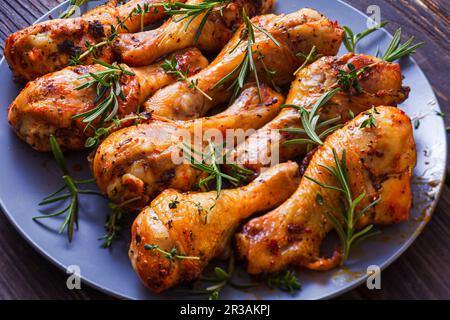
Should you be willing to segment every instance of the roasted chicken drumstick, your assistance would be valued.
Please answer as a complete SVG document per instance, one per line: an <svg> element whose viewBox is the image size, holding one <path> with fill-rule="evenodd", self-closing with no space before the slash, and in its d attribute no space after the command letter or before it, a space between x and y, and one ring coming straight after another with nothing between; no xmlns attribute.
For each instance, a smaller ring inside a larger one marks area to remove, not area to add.
<svg viewBox="0 0 450 320"><path fill-rule="evenodd" d="M167 2L167 0L131 0L123 5L116 7L118 0L112 0L105 4L93 9L76 18L50 20L33 25L12 34L6 39L4 53L9 65L17 77L27 80L31 80L49 73L62 69L68 65L71 57L86 50L88 42L92 45L103 41L111 32L111 25L116 26L119 32L135 32L139 30L141 21L140 15L132 15L125 21L125 27L118 26L118 19L124 21L139 4L142 8L145 4L153 4ZM155 10L151 10L143 15L145 25L160 20L164 15L164 10L156 6ZM96 51L97 58L110 63L114 60L111 46L104 46ZM86 64L94 63L90 55L82 62Z"/></svg>
<svg viewBox="0 0 450 320"><path fill-rule="evenodd" d="M281 86L290 83L293 78L293 72L299 67L301 60L299 53L308 54L314 45L317 49L317 52L324 55L333 55L337 53L341 42L342 29L315 10L307 9L303 9L286 15L275 15L271 14L256 17L251 20L253 24L265 29L277 42L279 46L264 33L254 27L255 39L252 49L253 56L260 77L268 76L267 69L276 72L266 81ZM145 103L145 109L161 116L176 120L187 120L197 118L203 115L211 108L229 100L233 90L226 90L237 76L237 73L222 85L216 85L234 70L239 69L248 51L247 40L240 39L245 26L241 26L213 62L201 72L185 81L176 83L159 91ZM193 90L191 84L195 82L200 90ZM209 99L201 91L206 93L213 99Z"/></svg>
<svg viewBox="0 0 450 320"><path fill-rule="evenodd" d="M349 65L353 65L358 72L367 67L369 68L359 76L358 82L362 92L342 89L325 105L319 109L320 122L339 117L342 124L348 121L352 114L356 115L374 106L384 105L393 106L403 102L408 96L409 88L402 87L402 77L400 66L395 63L390 63L374 57L360 54L349 53L341 57L323 57L305 68L298 73L292 85L286 101L287 105L305 106L308 110L325 92L338 87L340 71L349 72ZM282 130L302 127L298 110L293 108L283 108L277 117L249 137L247 141L238 147L233 157L235 162L254 170L259 170L263 167L271 165L270 159L281 162L294 159L306 154L306 144L294 144L284 145L285 142L292 139L307 138L306 134L289 133ZM321 131L327 130L327 126L320 128Z"/></svg>
<svg viewBox="0 0 450 320"><path fill-rule="evenodd" d="M201 140L210 128L225 137L226 130L233 129L258 129L277 115L283 102L283 97L266 86L261 86L262 99L260 103L256 86L250 86L242 92L234 104L223 112L214 116L188 121L171 121L161 118L153 119L148 122L116 131L103 141L97 150L92 164L93 174L100 189L115 203L123 203L136 198L129 206L135 209L140 209L147 204L160 192L167 188L174 188L184 191L190 190L199 180L203 172L192 167L190 163L184 163L176 164L171 157L180 152L179 138L184 133L192 137L192 142L196 138L195 134L199 128ZM203 145L195 146L196 151L203 151ZM204 139L203 144L208 143Z"/></svg>
<svg viewBox="0 0 450 320"><path fill-rule="evenodd" d="M74 116L95 108L96 86L76 91L77 87L85 83L89 79L80 79L81 76L94 72L105 70L104 66L97 64L93 65L69 67L29 82L10 106L8 110L8 121L18 136L38 151L50 151L49 136L54 134L62 150L78 150L83 148L86 138L92 135L92 130L89 126L85 131L87 125L81 118L73 119ZM144 102L146 98L160 88L177 81L176 77L168 73L161 67L162 61L149 66L136 68L130 68L125 65L121 65L135 74L134 76L122 75L120 81L125 97L119 100L117 115L120 118L137 111L139 106ZM192 48L174 54L178 69L183 70L189 69L192 74L207 66L208 62L198 49Z"/></svg>
<svg viewBox="0 0 450 320"><path fill-rule="evenodd" d="M218 199L216 199L216 192L198 193L181 193L173 189L167 189L139 214L132 226L132 238L130 246L129 255L133 267L145 285L157 293L169 288L182 281L191 281L197 279L210 260L224 253L239 222L255 213L270 209L278 205L288 197L296 188L295 178L298 172L298 166L290 162L273 167L262 174L253 182L247 186L236 189L223 190ZM175 253L173 260L159 250ZM184 259L179 257L188 257Z"/></svg>
<svg viewBox="0 0 450 320"><path fill-rule="evenodd" d="M362 227L371 224L393 224L407 219L411 205L411 192L410 187L412 172L416 162L416 152L410 119L399 109L392 107L379 107L372 114L375 120L375 126L360 127L369 116L363 113L327 138L324 145L318 148L311 160L296 192L284 203L276 209L245 224L241 233L236 236L238 253L247 261L249 273L277 272L291 265L300 266L316 270L330 269L340 263L341 258L339 253L328 259L321 257L320 250L322 241L334 226L326 217L325 212L341 220L339 207L342 195L339 191L326 189L306 177L313 179L323 184L339 187L337 180L322 166L334 167L333 149L342 161L341 154L345 149L348 180L352 196L356 197L365 192L365 196L355 210L360 210L376 199L380 200L360 217L357 227ZM322 200L318 201L318 193Z"/></svg>

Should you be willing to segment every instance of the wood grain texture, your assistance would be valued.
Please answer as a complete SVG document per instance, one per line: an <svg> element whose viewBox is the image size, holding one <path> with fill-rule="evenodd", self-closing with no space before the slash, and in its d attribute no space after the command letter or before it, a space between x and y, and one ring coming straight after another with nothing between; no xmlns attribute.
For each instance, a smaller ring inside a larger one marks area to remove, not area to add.
<svg viewBox="0 0 450 320"><path fill-rule="evenodd" d="M450 236L450 182L448 178L433 218L422 234L408 250L401 257L382 273L382 290L371 291L362 286L340 297L340 299L450 299L450 251L448 247ZM417 53L415 58L431 82L443 111L450 113L450 107L447 95L450 91L448 76L450 69L450 45L449 41L450 31L450 1L444 0L347 0L348 3L365 12L368 5L378 5L381 9L382 19L391 21L387 28L391 32L402 26L404 38L414 35L418 40L426 42L426 46ZM1 212L0 220L0 299L109 299L110 297L86 285L80 290L67 290L66 285L66 275L41 256L29 245L20 236ZM7 35L30 24L63 0L1 0L0 5L0 45L3 51L3 42ZM450 118L445 122L450 126ZM450 164L446 171L450 174Z"/></svg>

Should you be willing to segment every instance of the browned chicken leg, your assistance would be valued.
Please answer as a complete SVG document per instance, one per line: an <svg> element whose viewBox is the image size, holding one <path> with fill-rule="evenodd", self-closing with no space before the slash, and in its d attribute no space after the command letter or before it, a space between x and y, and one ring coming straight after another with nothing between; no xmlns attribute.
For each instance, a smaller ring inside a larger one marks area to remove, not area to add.
<svg viewBox="0 0 450 320"><path fill-rule="evenodd" d="M348 64L354 65L357 71L370 66L370 68L360 76L358 81L362 90L359 94L353 91L341 90L323 107L319 110L320 122L340 117L343 124L350 119L350 113L357 115L373 106L384 105L395 106L405 100L408 96L409 88L402 87L402 76L399 64L386 62L377 58L360 54L349 53L341 57L324 57L306 67L298 73L295 80L292 84L286 103L305 107L309 109L313 103L317 101L323 93L337 87L339 70L348 71ZM305 135L289 133L280 130L302 127L298 110L291 108L283 108L277 117L249 137L247 141L238 147L233 157L235 162L257 171L262 167L271 165L270 159L281 162L294 159L306 153L306 144L283 145L283 143L291 139L306 138ZM323 131L332 125L319 129Z"/></svg>
<svg viewBox="0 0 450 320"><path fill-rule="evenodd" d="M255 86L251 86L243 91L233 105L223 112L214 116L188 121L169 121L162 118L157 118L145 123L119 130L112 134L101 144L97 150L92 164L93 174L100 189L114 202L123 203L131 199L139 198L128 205L135 209L140 209L147 204L160 192L166 188L174 188L184 191L190 190L198 181L203 172L193 168L190 163L176 164L171 156L180 152L178 138L184 133L192 137L192 141L199 136L196 132L200 129L200 139L207 139L203 136L210 129L216 130L224 137L227 129L258 129L277 115L284 98L266 86L262 87L262 102L259 101L257 90Z"/></svg>
<svg viewBox="0 0 450 320"><path fill-rule="evenodd" d="M81 118L74 119L73 116L91 110L95 105L96 90L95 86L79 90L74 89L90 79L79 79L80 76L106 69L101 65L94 65L69 67L51 74L41 77L29 83L12 103L8 110L8 121L19 137L38 151L50 151L49 136L54 135L63 150L78 150L83 148L86 138L92 135L92 128L85 129L86 125ZM146 98L160 88L176 81L176 77L167 73L161 66L162 61L146 67L132 68L123 65L127 70L131 70L135 76L121 75L121 83L126 99L119 99L119 104L117 116L120 118L137 111L138 107L144 102ZM194 73L207 66L208 62L198 49L192 48L174 54L178 69L185 70L189 67L189 72Z"/></svg>
<svg viewBox="0 0 450 320"><path fill-rule="evenodd" d="M216 192L200 193L181 193L173 189L166 190L141 212L134 222L132 229L132 237L129 254L133 267L145 285L156 292L161 292L183 281L191 281L197 279L210 260L222 254L227 247L235 229L240 221L255 213L270 209L278 205L288 197L296 188L295 178L298 172L298 165L288 162L274 167L261 174L259 178L247 186L236 189L223 190L219 197L216 201ZM174 254L172 262L170 257L157 250L161 250Z"/></svg>
<svg viewBox="0 0 450 320"><path fill-rule="evenodd" d="M154 30L132 34L122 34L116 40L114 44L114 50L118 59L123 62L131 66L137 66L148 65L163 55L174 51L195 45L201 49L210 52L217 52L224 47L227 42L231 39L234 30L238 28L242 22L242 15L243 9L250 16L268 13L273 6L273 0L263 0L259 1L249 0L234 0L219 10L219 8L210 14L205 24L202 26L201 33L196 43L195 43L197 32L203 19L206 14L201 14L192 21L188 18L180 21L180 16L176 16L168 20L159 28ZM185 4L194 5L204 2L203 0L188 0Z"/></svg>
<svg viewBox="0 0 450 320"><path fill-rule="evenodd" d="M366 195L356 209L361 210L374 200L380 199L376 205L364 213L359 221L359 228L371 224L393 224L407 219L411 204L411 193L410 186L412 173L416 160L416 152L410 120L403 111L393 107L377 107L378 114L373 113L376 123L375 127L368 126L363 129L359 128L368 115L363 113L327 138L324 145L315 152L305 173L309 177L327 185L339 186L336 180L322 165L334 167L333 147L341 160L342 150L346 150L347 172L352 195L356 197L365 191ZM329 208L339 208L339 200L342 194L334 190L325 189L307 178L303 177L297 190L286 202L272 212L252 220L245 225L242 232L236 236L239 254L247 260L249 273L254 274L280 271L289 265L302 266L310 269L325 270L336 266L340 261L339 253L329 259L321 258L320 249L322 241L333 226L325 215L325 211L339 219L340 211ZM326 206L316 201L319 193Z"/></svg>
<svg viewBox="0 0 450 320"><path fill-rule="evenodd" d="M102 41L111 33L111 25L117 26L118 19L125 20L138 5L153 4L167 2L167 0L132 0L121 6L116 7L118 0L113 0L105 4L85 13L81 17L65 19L55 19L35 24L12 34L6 39L4 53L8 63L15 75L26 80L30 80L61 69L67 66L71 57L78 52L83 52L87 49L86 41L93 45ZM126 28L119 28L118 32L137 32L140 27L140 15L132 15L125 23ZM164 16L164 9L156 7L157 10L151 10L143 15L145 24L149 24L158 20ZM105 46L95 52L98 58L107 62L113 62L112 47ZM91 56L82 61L87 64L94 63Z"/></svg>
<svg viewBox="0 0 450 320"><path fill-rule="evenodd" d="M254 59L262 79L266 73L265 69L276 71L271 80L279 86L288 84L292 81L293 73L301 62L301 58L295 55L300 52L307 54L315 45L318 53L325 55L333 55L337 53L341 42L342 29L322 15L316 11L309 9L302 9L296 12L285 15L264 15L253 18L252 22L266 30L279 42L280 48L266 35L255 28ZM145 103L146 110L171 119L180 120L188 120L202 116L211 108L229 100L232 90L227 90L228 82L213 89L217 83L240 65L244 58L247 48L247 41L240 41L241 33L244 27L241 27L212 63L200 73L190 78L185 82L176 83L159 91ZM193 81L201 90L193 90L190 85ZM206 92L213 100L208 99L201 91ZM229 81L233 81L234 77L230 77Z"/></svg>

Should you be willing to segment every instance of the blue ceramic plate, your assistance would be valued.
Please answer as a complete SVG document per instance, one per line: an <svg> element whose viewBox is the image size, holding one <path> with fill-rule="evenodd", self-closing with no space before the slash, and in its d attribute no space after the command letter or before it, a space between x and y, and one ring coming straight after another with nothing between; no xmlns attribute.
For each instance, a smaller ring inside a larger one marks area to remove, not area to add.
<svg viewBox="0 0 450 320"><path fill-rule="evenodd" d="M127 239L116 242L111 250L102 249L98 237L104 234L103 223L109 211L105 200L93 197L83 198L81 202L79 229L75 234L73 242L69 244L65 235L59 235L56 230L62 221L55 219L42 220L42 225L31 220L40 210L37 204L46 195L57 189L61 182L59 170L51 156L36 152L18 139L8 125L5 110L21 89L14 81L7 64L4 60L0 63L0 104L4 111L0 113L0 143L3 147L0 157L1 178L0 189L1 206L13 225L33 247L64 271L70 265L79 265L84 282L102 291L120 298L139 299L158 299L193 298L174 289L162 295L154 295L142 285L132 269L127 256ZM244 292L228 288L221 294L223 299L318 299L334 297L364 282L368 265L377 265L384 269L410 246L429 220L438 199L444 177L446 154L446 138L443 120L434 112L440 110L429 82L413 59L403 59L401 63L406 85L411 87L410 98L400 106L413 120L420 120L420 125L414 132L417 148L418 160L413 184L414 204L409 222L384 228L384 233L363 243L353 251L345 269L337 269L327 272L299 271L299 277L303 288L294 295L268 289L262 286ZM357 31L366 29L366 16L343 2L327 0L278 0L275 13L288 13L303 7L313 7L332 19ZM378 45L384 51L392 37L384 31L379 31L362 42L358 51L375 54ZM72 154L66 158L79 177L89 177L90 173L84 154ZM65 4L48 13L56 17ZM95 6L101 2L93 1L88 6ZM39 21L48 19L46 14Z"/></svg>

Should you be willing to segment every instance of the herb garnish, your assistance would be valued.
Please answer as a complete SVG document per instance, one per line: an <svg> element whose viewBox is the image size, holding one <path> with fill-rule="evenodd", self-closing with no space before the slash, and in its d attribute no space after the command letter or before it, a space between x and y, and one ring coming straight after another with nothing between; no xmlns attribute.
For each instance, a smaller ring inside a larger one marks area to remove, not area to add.
<svg viewBox="0 0 450 320"><path fill-rule="evenodd" d="M84 180L77 180L70 176L63 154L55 138L52 134L49 139L50 144L53 155L59 167L63 173L64 186L58 189L58 190L47 196L39 203L40 206L54 203L70 199L70 203L64 208L56 212L39 216L33 217L33 220L37 220L41 219L54 217L66 214L66 216L58 232L61 234L67 227L67 231L69 242L71 242L73 237L74 226L78 227L79 197L80 194L98 195L103 196L102 194L94 190L83 189L79 189L79 185L86 184L94 182L94 179ZM62 194L66 189L68 192Z"/></svg>
<svg viewBox="0 0 450 320"><path fill-rule="evenodd" d="M272 274L268 274L264 276L265 282L267 286L271 289L277 288L277 289L291 293L291 294L301 289L301 285L299 282L295 272L287 269L284 273Z"/></svg>
<svg viewBox="0 0 450 320"><path fill-rule="evenodd" d="M176 259L179 260L200 260L200 257L194 256L188 256L180 254L178 254L177 250L174 246L170 251L166 251L160 248L158 245L154 244L148 245L150 244L145 244L144 247L145 250L154 251L156 251L162 255L168 260L171 262L175 261Z"/></svg>
<svg viewBox="0 0 450 320"><path fill-rule="evenodd" d="M400 44L401 38L401 27L395 33L393 38L385 53L383 54L382 59L388 62L392 62L399 59L404 56L414 54L418 48L425 44L424 42L420 42L416 44L412 45L410 44L415 40L414 36L410 37L404 44Z"/></svg>
<svg viewBox="0 0 450 320"><path fill-rule="evenodd" d="M361 129L367 127L371 128L376 127L376 120L374 115L376 114L380 114L375 107L372 107L371 110L368 111L364 113L364 114L369 117L363 121L360 126Z"/></svg>
<svg viewBox="0 0 450 320"><path fill-rule="evenodd" d="M98 118L99 118L99 122L97 128L101 127L103 123L112 120L117 114L119 106L119 99L124 100L125 98L120 81L122 75L134 76L135 74L127 70L116 62L111 65L102 61L96 60L95 62L105 67L106 69L94 72L78 77L78 79L84 79L91 78L81 85L75 88L75 90L81 90L96 86L96 97L94 101L96 105L93 109L87 111L73 116L74 119L83 118L82 122L87 123L85 128L90 127L92 122Z"/></svg>
<svg viewBox="0 0 450 320"><path fill-rule="evenodd" d="M242 60L234 69L215 84L211 89L212 90L226 83L231 79L235 78L231 85L227 89L233 91L231 100L234 100L242 90L246 81L252 72L258 89L258 94L260 101L262 100L260 86L260 82L257 69L255 63L254 55L256 52L252 49L256 42L255 37L255 29L261 32L269 38L276 46L280 47L279 42L267 31L261 27L251 22L245 11L243 11L243 15L244 27L241 32L240 38L237 44L230 52L230 53L234 52L243 41L247 40L246 50Z"/></svg>
<svg viewBox="0 0 450 320"><path fill-rule="evenodd" d="M347 26L343 26L344 32L342 40L346 48L349 52L356 52L356 47L359 42L360 41L367 36L379 29L385 26L385 25L389 22L385 21L378 24L373 27L359 33L355 35L353 31Z"/></svg>
<svg viewBox="0 0 450 320"><path fill-rule="evenodd" d="M312 106L307 107L290 104L283 105L282 107L291 107L297 109L300 115L301 121L303 128L292 128L282 129L279 131L300 134L306 134L308 138L293 139L283 142L283 145L298 144L308 144L308 150L311 150L313 145L323 145L322 139L337 129L341 128L343 124L336 124L342 118L338 117L334 118L325 121L319 122L320 116L317 112L330 101L335 94L341 90L340 88L336 88L330 91L326 91ZM318 135L317 130L330 125L334 125L324 131Z"/></svg>
<svg viewBox="0 0 450 320"><path fill-rule="evenodd" d="M347 66L349 70L348 74L346 71L342 70L338 70L338 80L337 84L345 91L350 92L352 88L356 91L357 95L363 92L358 80L359 76L364 73L369 69L370 69L370 66L366 66L358 70L355 67L352 63L348 63Z"/></svg>
<svg viewBox="0 0 450 320"><path fill-rule="evenodd" d="M82 5L92 0L70 0L68 4L68 5L67 9L60 14L58 18L61 19L65 19L69 18L75 14L76 13L76 9Z"/></svg>
<svg viewBox="0 0 450 320"><path fill-rule="evenodd" d="M299 56L303 58L304 60L303 64L295 71L293 75L295 76L296 74L308 65L310 64L322 56L322 55L317 52L317 49L315 45L311 48L311 49L307 56L301 52L297 53L296 56Z"/></svg>
<svg viewBox="0 0 450 320"><path fill-rule="evenodd" d="M176 76L178 82L179 81L188 81L189 70L190 66L186 66L186 70L179 70L177 67L177 61L175 56L171 56L173 57L169 60L166 59L164 63L162 65L161 63L161 68L166 71L166 73ZM209 100L213 99L201 89L198 85L198 80L190 80L189 83L189 88L197 90Z"/></svg>
<svg viewBox="0 0 450 320"><path fill-rule="evenodd" d="M372 202L360 211L355 211L358 204L367 196L365 191L355 198L353 198L349 180L345 149L342 150L341 160L339 160L336 150L332 148L335 165L331 167L321 164L318 165L323 168L331 174L338 182L338 186L328 185L314 179L305 175L305 178L314 182L323 188L340 192L343 196L341 202L340 215L338 217L326 211L324 213L327 219L334 227L339 237L343 253L341 265L347 260L350 250L356 241L360 241L377 233L375 232L370 232L374 225L369 225L357 232L355 228L362 215L377 204L382 199L379 198ZM322 194L316 194L316 202L321 206L325 205L332 211L340 212L338 208L334 208L328 207L325 203Z"/></svg>

